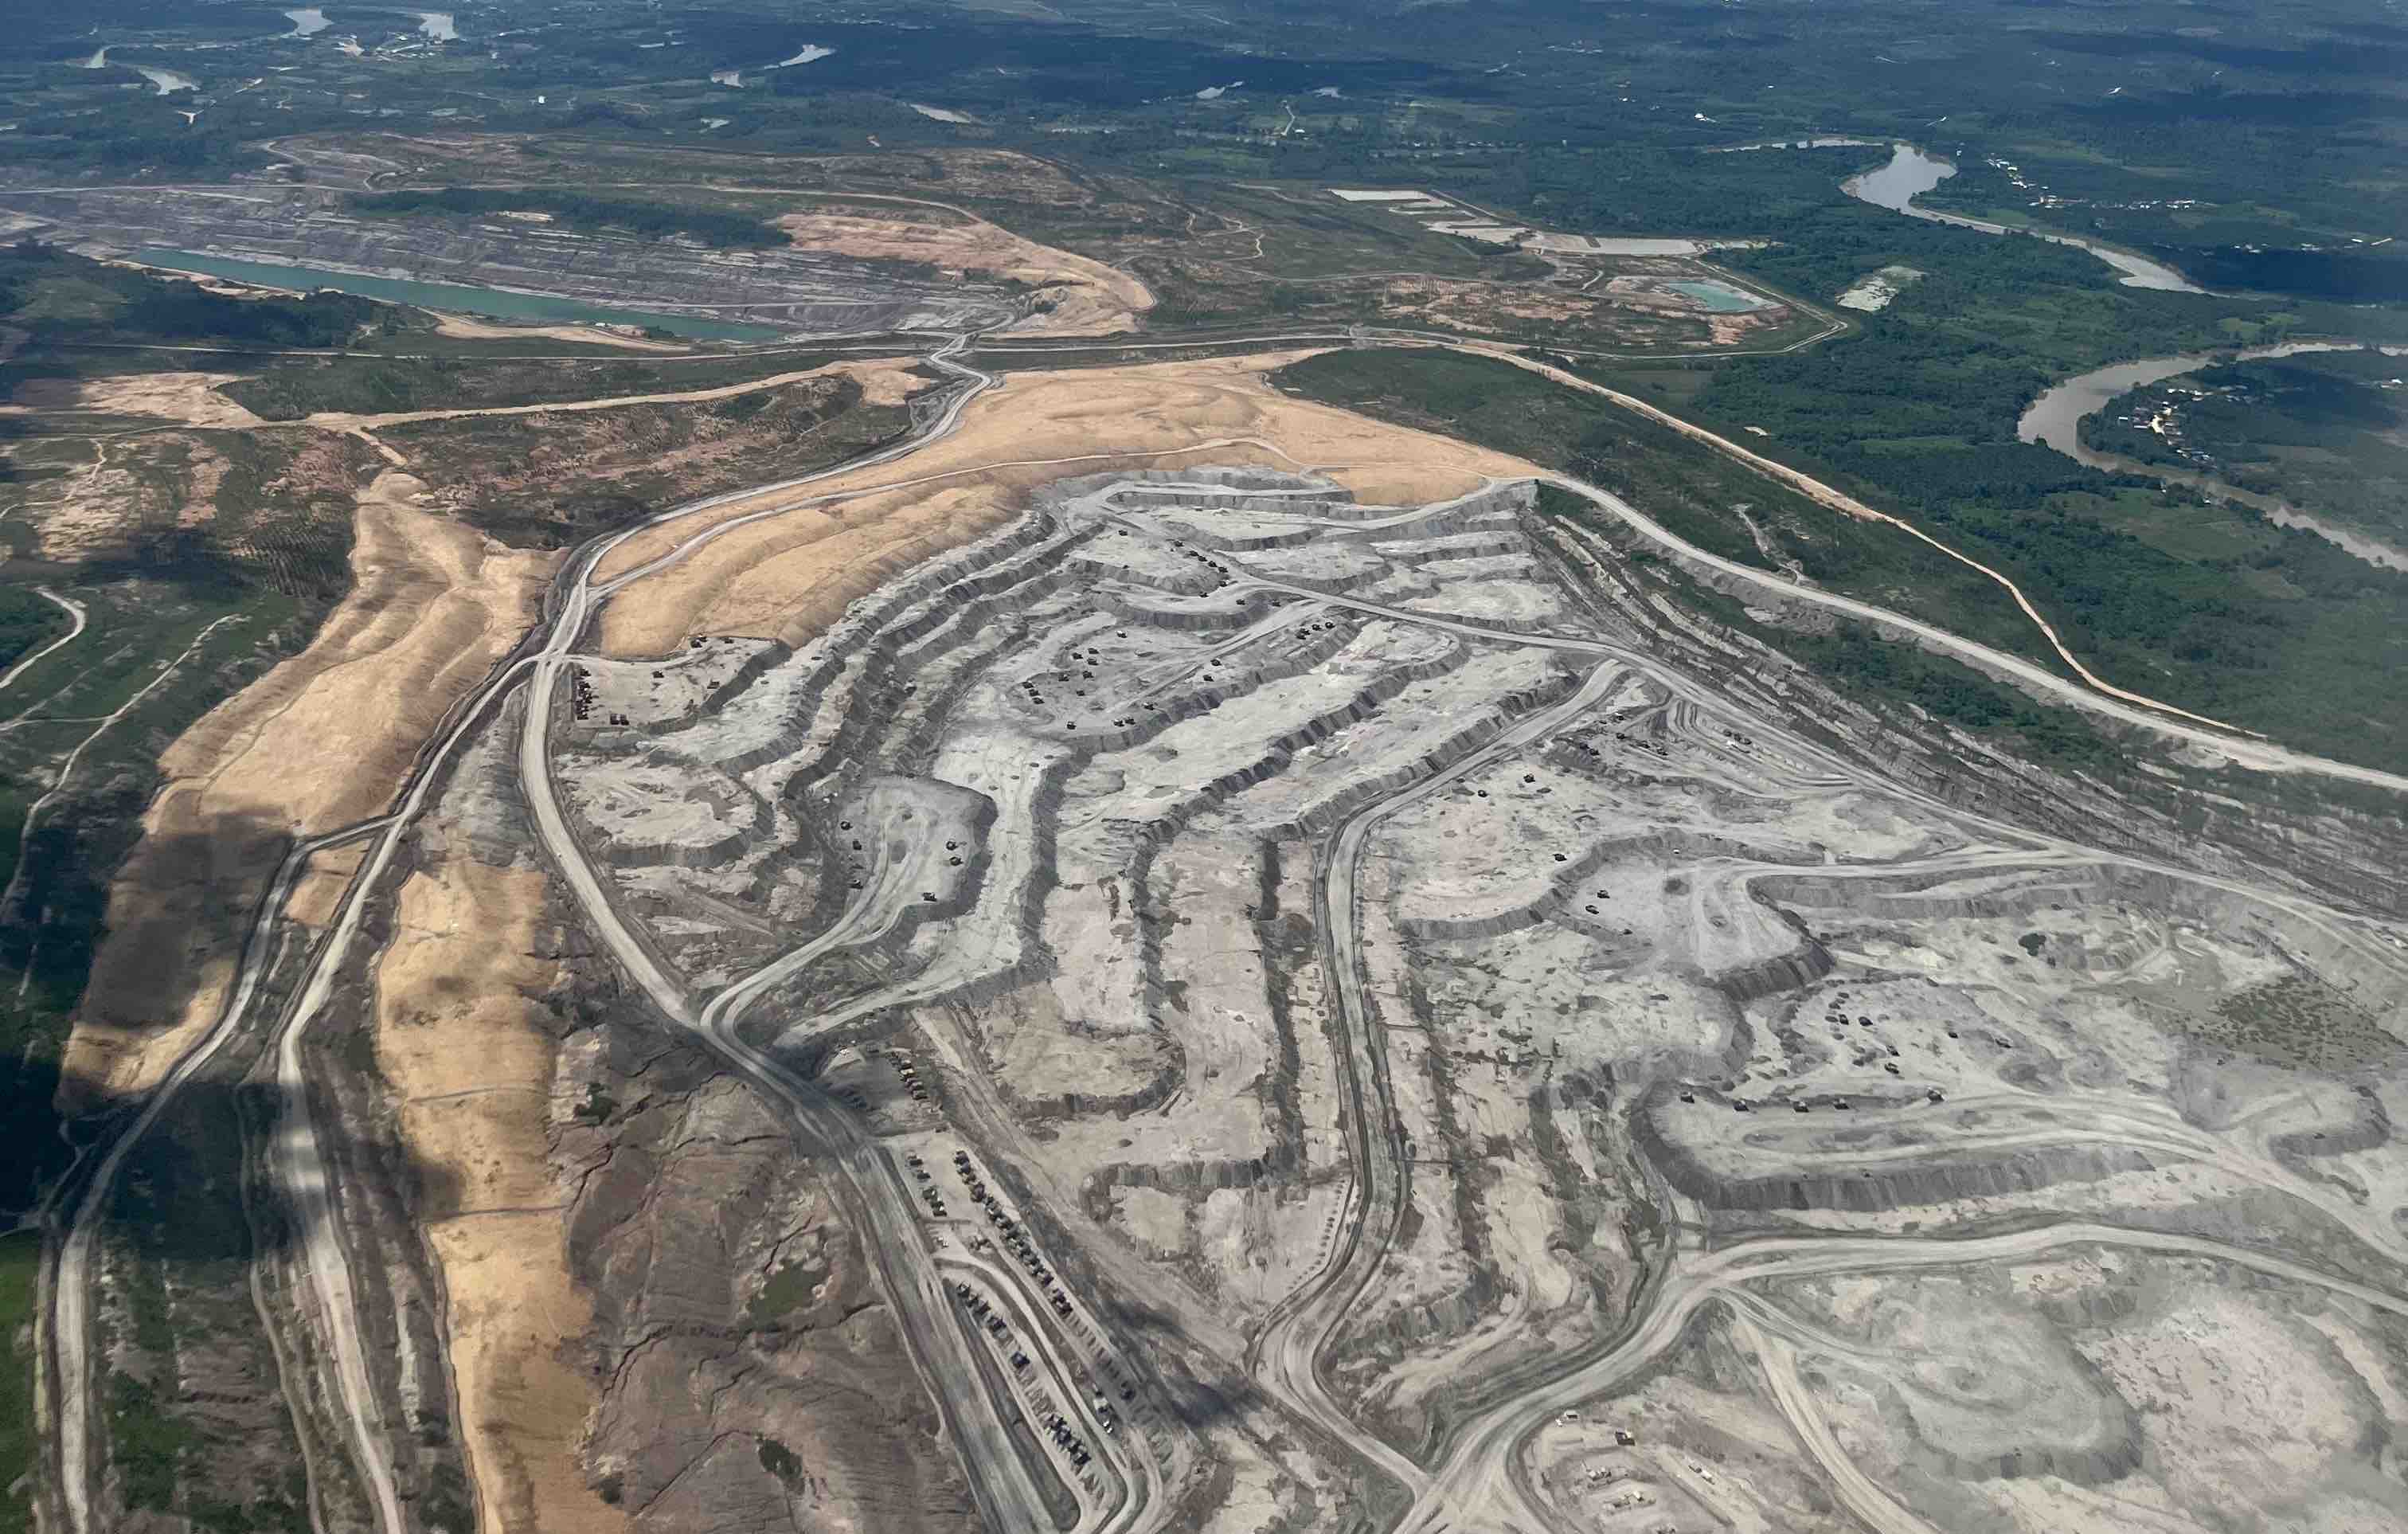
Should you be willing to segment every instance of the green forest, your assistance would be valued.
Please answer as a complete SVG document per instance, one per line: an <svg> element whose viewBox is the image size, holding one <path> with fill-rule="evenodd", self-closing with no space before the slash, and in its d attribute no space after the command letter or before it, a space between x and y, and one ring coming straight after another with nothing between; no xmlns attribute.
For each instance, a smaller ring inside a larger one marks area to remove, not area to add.
<svg viewBox="0 0 2408 1534"><path fill-rule="evenodd" d="M766 249L790 244L789 237L752 215L664 201L605 197L547 189L485 189L453 186L437 189L354 194L347 200L351 209L373 216L489 216L510 211L538 212L574 228L659 237L683 237L716 249Z"/></svg>
<svg viewBox="0 0 2408 1534"><path fill-rule="evenodd" d="M1839 442L1846 408L1866 412L1860 429L1903 445L1896 456L1835 454L1857 472L1790 450L1782 453L1902 514L1968 556L2001 569L2030 594L2074 651L2102 675L2180 706L2336 758L2395 768L2408 762L2408 576L2374 568L2312 534L2276 527L2244 509L2213 508L2144 480L2101 475L2041 450L2009 453L2018 394L1993 394L2004 414L1989 421L1967 400L1947 407L1961 426L1990 421L1978 438L1922 445L1910 433L1928 422L1923 398L1944 380L1850 370L1851 340L1792 357L1727 364L1701 397L1728 410L1727 385L1778 420L1828 423ZM1462 437L1574 475L1619 495L1685 539L1733 561L1767 566L1749 522L1780 557L1817 582L2053 666L2041 637L1992 581L1902 534L1831 512L1707 448L1612 405L1499 362L1443 353L1362 349L1324 354L1282 370L1278 381L1305 396ZM1818 378L1856 381L1850 396L1826 408L1811 396ZM1984 447L2004 466L1985 476L1971 470ZM1738 431L1718 409L1706 411L1717 426ZM1991 386L1963 380L1976 398Z"/></svg>
<svg viewBox="0 0 2408 1534"><path fill-rule="evenodd" d="M0 379L29 377L45 348L84 341L204 341L302 349L344 347L365 329L398 325L399 310L372 300L329 292L303 295L236 296L211 291L189 280L159 277L92 260L28 237L0 249L0 317L25 333L23 341Z"/></svg>
<svg viewBox="0 0 2408 1534"><path fill-rule="evenodd" d="M2214 367L2127 395L2083 422L2083 440L2096 449L2185 471L2202 472L2244 490L2280 498L2329 521L2408 547L2408 363L2378 351L2246 361ZM2127 416L2148 420L2162 415L2171 423L2172 436L2122 423Z"/></svg>

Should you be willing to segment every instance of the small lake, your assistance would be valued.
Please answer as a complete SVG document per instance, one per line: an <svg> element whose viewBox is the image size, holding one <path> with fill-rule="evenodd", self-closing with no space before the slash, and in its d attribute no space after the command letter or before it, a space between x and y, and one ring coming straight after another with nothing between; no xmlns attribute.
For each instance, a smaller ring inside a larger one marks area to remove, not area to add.
<svg viewBox="0 0 2408 1534"><path fill-rule="evenodd" d="M1765 301L1754 294L1730 285L1712 280L1674 280L1666 285L1698 301L1713 313L1734 313L1748 312L1767 307Z"/></svg>
<svg viewBox="0 0 2408 1534"><path fill-rule="evenodd" d="M561 323L609 323L652 326L692 338L734 341L764 341L781 338L788 332L774 326L600 306L573 299L457 284L389 278L150 248L137 256L138 261L162 268L287 289L325 289L438 310Z"/></svg>
<svg viewBox="0 0 2408 1534"><path fill-rule="evenodd" d="M327 28L331 24L322 9L312 7L308 8L285 10L282 14L293 22L293 30L283 36L289 38L305 38Z"/></svg>
<svg viewBox="0 0 2408 1534"><path fill-rule="evenodd" d="M135 65L135 70L150 81L157 95L165 96L178 92L197 90L197 85L194 79L175 71L150 66Z"/></svg>
<svg viewBox="0 0 2408 1534"><path fill-rule="evenodd" d="M1893 158L1885 165L1858 176L1844 184L1842 190L1863 201L1910 216L1934 216L1913 207L1913 199L1957 173L1954 164L1927 154L1908 144L1893 145Z"/></svg>
<svg viewBox="0 0 2408 1534"><path fill-rule="evenodd" d="M2080 441L2080 422L2131 391L2223 363L2277 358L2308 352L2359 350L2354 345L2303 342L2215 353L2193 353L2111 366L2071 378L2041 394L2018 421L2019 440L2043 444L2095 469L2149 477L2251 507L2280 525L2315 533L2372 565L2408 571L2408 552L2324 520L2285 501L2230 485L2203 473L2147 463L2093 450Z"/></svg>
<svg viewBox="0 0 2408 1534"><path fill-rule="evenodd" d="M1957 173L1954 165L1905 143L1895 143L1889 163L1844 181L1842 191L1859 200L1918 219L1996 235L2025 233L2056 243L2082 249L2123 273L2122 285L2158 291L2204 293L2174 268L2138 255L2069 235L2036 229L2023 229L1998 222L1916 207L1913 199Z"/></svg>

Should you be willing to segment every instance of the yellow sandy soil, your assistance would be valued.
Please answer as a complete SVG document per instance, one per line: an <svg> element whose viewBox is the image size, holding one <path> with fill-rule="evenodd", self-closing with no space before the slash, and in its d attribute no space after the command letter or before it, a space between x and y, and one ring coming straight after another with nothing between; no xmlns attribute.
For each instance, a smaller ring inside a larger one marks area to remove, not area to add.
<svg viewBox="0 0 2408 1534"><path fill-rule="evenodd" d="M331 926L342 898L364 858L363 843L357 843L316 853L295 883L283 910L287 920L317 932Z"/></svg>
<svg viewBox="0 0 2408 1534"><path fill-rule="evenodd" d="M565 1201L550 1169L548 1136L554 1045L542 1025L542 997L558 980L557 965L536 952L545 882L538 872L500 870L457 856L408 881L398 896L395 935L378 967L375 1038L380 1068L399 1097L401 1137L440 1205L427 1211L427 1236L443 1269L450 1356L460 1398L463 1437L480 1498L480 1527L514 1534L607 1534L626 1521L588 1488L576 1454L598 1395L570 1356L591 1320L590 1301L569 1277L565 1248Z"/></svg>
<svg viewBox="0 0 2408 1534"><path fill-rule="evenodd" d="M257 892L289 836L330 830L380 812L448 705L480 680L532 622L554 555L512 552L409 505L417 480L386 472L361 495L352 561L356 585L308 648L207 715L162 754L164 787L146 816L143 839L113 882L105 939L65 1059L66 1076L81 1089L147 1087L213 1014L233 967L244 906Z"/></svg>
<svg viewBox="0 0 2408 1534"><path fill-rule="evenodd" d="M36 530L40 556L64 562L93 558L122 551L135 534L171 519L179 529L204 525L216 515L215 495L230 465L197 434L165 430L122 437L102 436L92 440L93 463L50 488L48 501L28 500L23 509Z"/></svg>
<svg viewBox="0 0 2408 1534"><path fill-rule="evenodd" d="M513 340L544 338L603 345L641 351L682 353L694 349L681 344L594 326L567 325L536 325L523 326L494 323L454 314L436 313L437 334L459 338Z"/></svg>
<svg viewBox="0 0 2408 1534"><path fill-rule="evenodd" d="M306 423L329 430L359 433L408 423L470 418L545 415L598 411L638 405L706 402L832 377L851 377L862 385L865 403L899 403L918 385L908 370L915 359L899 358L832 364L812 369L773 375L743 382L686 391L615 396L538 405L427 409L368 414L331 411L316 412L306 418Z"/></svg>
<svg viewBox="0 0 2408 1534"><path fill-rule="evenodd" d="M197 427L253 427L265 424L255 414L217 391L217 386L232 380L236 376L203 372L167 372L128 375L76 380L37 380L19 388L9 405L0 406L0 417L73 410L165 420Z"/></svg>
<svg viewBox="0 0 2408 1534"><path fill-rule="evenodd" d="M713 523L841 491L868 493L822 508L801 508L729 533L670 569L625 589L604 610L600 638L609 654L661 654L695 633L760 635L797 641L823 628L848 604L912 562L994 527L1018 509L1030 487L1063 477L1113 468L1240 464L1329 471L1369 502L1409 502L1465 493L1488 476L1513 477L1536 472L1520 460L1282 395L1264 381L1264 374L1306 353L1295 351L1208 361L1015 376L971 405L955 434L896 464L852 473L781 496L743 502L632 538L604 564L604 578L652 559Z"/></svg>
<svg viewBox="0 0 2408 1534"><path fill-rule="evenodd" d="M959 222L935 222L902 216L884 218L848 213L798 212L775 221L798 245L860 258L930 262L956 273L980 273L1018 280L1042 289L1054 308L1013 327L1019 334L1098 335L1133 330L1139 316L1154 307L1154 298L1139 279L1098 261L1039 244L966 212L947 207Z"/></svg>

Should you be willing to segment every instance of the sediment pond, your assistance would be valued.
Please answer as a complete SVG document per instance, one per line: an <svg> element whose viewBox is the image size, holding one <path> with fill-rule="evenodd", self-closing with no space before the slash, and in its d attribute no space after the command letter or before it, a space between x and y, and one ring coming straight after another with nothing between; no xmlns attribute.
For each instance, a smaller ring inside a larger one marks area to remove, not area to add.
<svg viewBox="0 0 2408 1534"><path fill-rule="evenodd" d="M1720 314L1748 312L1767 307L1766 301L1755 294L1723 282L1709 280L1675 280L1666 285L1700 303L1710 312Z"/></svg>

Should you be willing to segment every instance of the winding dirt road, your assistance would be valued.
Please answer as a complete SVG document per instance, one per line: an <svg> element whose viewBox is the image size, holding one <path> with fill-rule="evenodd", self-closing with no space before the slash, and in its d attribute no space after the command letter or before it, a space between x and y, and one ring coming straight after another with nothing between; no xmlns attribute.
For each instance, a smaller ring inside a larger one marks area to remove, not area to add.
<svg viewBox="0 0 2408 1534"><path fill-rule="evenodd" d="M1353 1170L1340 1219L1346 1232L1316 1271L1276 1306L1247 1349L1246 1367L1269 1391L1410 1493L1424 1494L1429 1480L1424 1469L1353 1422L1329 1394L1319 1362L1392 1246L1409 1195L1409 1155L1388 1082L1385 1038L1362 993L1366 968L1357 921L1356 880L1364 843L1383 822L1511 753L1522 750L1578 720L1612 692L1627 676L1624 667L1609 661L1597 667L1572 697L1521 721L1445 768L1354 813L1342 827L1322 859L1316 889L1316 918L1347 1043L1343 1055Z"/></svg>
<svg viewBox="0 0 2408 1534"><path fill-rule="evenodd" d="M237 979L214 1025L173 1068L100 1161L73 1210L55 1270L45 1276L53 1302L41 1308L42 1340L36 1355L46 1365L48 1389L37 1392L37 1401L53 1426L60 1467L59 1482L72 1531L89 1528L91 1269L98 1227L125 1159L165 1113L183 1087L199 1075L237 1034L256 995L275 925L294 887L314 854L374 834L391 824L388 817L344 828L296 844L280 865L258 905L238 965Z"/></svg>
<svg viewBox="0 0 2408 1534"><path fill-rule="evenodd" d="M13 664L0 678L0 691L4 691L14 684L25 672L41 660L79 638L86 630L88 614L84 604L62 595L42 584L32 588L40 595L69 613L72 621L70 631Z"/></svg>

